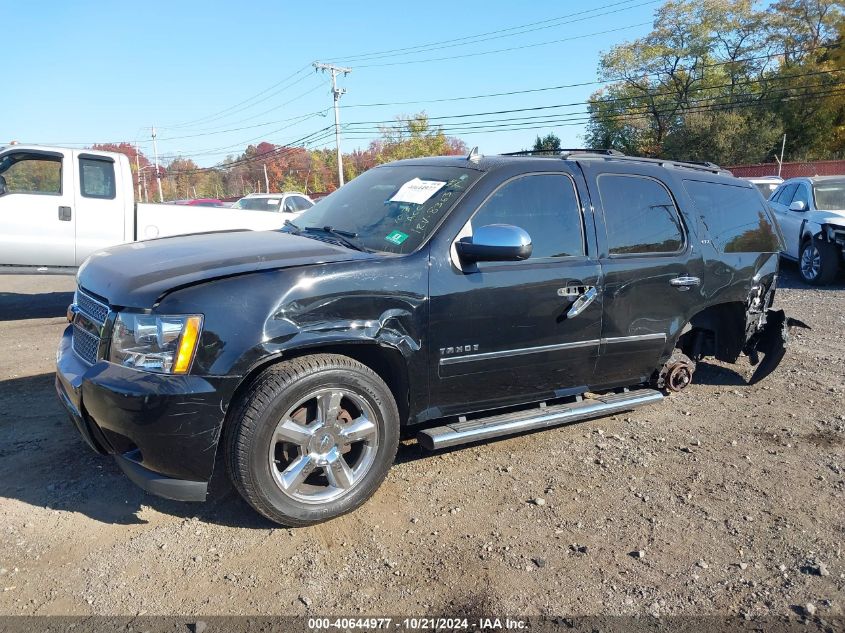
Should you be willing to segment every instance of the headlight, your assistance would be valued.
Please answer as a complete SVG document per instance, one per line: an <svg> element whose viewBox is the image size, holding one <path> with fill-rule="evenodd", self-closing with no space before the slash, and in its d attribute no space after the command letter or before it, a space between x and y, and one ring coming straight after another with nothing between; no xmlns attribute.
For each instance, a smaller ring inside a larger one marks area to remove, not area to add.
<svg viewBox="0 0 845 633"><path fill-rule="evenodd" d="M109 353L109 361L128 367L161 373L184 374L190 369L202 327L203 317L199 315L185 315L173 316L120 312L116 318Z"/></svg>

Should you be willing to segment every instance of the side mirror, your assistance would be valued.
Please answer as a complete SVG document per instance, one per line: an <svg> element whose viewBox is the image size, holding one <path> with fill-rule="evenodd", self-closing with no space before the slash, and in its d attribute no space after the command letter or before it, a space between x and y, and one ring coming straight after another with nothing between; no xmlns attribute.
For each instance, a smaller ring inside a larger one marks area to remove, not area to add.
<svg viewBox="0 0 845 633"><path fill-rule="evenodd" d="M457 255L465 262L494 261L516 261L528 259L532 252L532 243L529 234L524 230L516 226L501 224L494 224L481 227L473 231L473 235L461 238L456 244Z"/></svg>
<svg viewBox="0 0 845 633"><path fill-rule="evenodd" d="M806 203L803 201L797 200L799 201L794 201L789 205L789 210L798 212L802 212L806 211Z"/></svg>
<svg viewBox="0 0 845 633"><path fill-rule="evenodd" d="M7 184L5 179L6 178L1 175L0 176L0 196L1 196L7 193Z"/></svg>

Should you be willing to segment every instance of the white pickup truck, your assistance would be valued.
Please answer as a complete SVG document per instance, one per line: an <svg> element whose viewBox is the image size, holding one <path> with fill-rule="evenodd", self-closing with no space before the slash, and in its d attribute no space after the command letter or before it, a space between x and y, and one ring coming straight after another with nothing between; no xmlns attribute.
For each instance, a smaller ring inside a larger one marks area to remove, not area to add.
<svg viewBox="0 0 845 633"><path fill-rule="evenodd" d="M134 198L133 179L128 158L121 153L27 145L15 145L0 149L0 272L73 272L93 252L117 244L160 237L228 229L270 230L280 228L286 219L296 215L279 210L262 211L181 205L137 203Z"/></svg>

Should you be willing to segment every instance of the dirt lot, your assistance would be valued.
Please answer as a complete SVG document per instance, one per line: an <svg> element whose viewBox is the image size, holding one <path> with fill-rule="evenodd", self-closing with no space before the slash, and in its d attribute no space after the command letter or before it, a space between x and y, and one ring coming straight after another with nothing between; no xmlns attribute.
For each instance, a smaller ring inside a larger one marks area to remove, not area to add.
<svg viewBox="0 0 845 633"><path fill-rule="evenodd" d="M845 364L845 288L807 289L788 265L778 304L814 327L798 335L788 356L774 376L753 388L744 384L750 370L701 364L693 387L659 405L622 415L431 456L412 445L401 447L397 463L377 495L356 513L317 527L293 530L277 529L257 516L218 475L210 502L190 505L157 499L132 486L111 460L91 453L64 415L52 390L55 351L73 286L71 277L0 277L0 614L454 614L479 606L496 614L738 614L758 616L815 610L817 617L841 616L845 607Z"/></svg>

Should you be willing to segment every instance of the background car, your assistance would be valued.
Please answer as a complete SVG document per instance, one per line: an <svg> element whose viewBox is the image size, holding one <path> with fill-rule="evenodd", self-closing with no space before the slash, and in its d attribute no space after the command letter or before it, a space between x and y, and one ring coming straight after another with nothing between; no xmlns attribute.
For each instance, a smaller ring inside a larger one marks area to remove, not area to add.
<svg viewBox="0 0 845 633"><path fill-rule="evenodd" d="M782 255L798 262L801 276L807 283L814 285L825 285L833 281L842 262L845 245L845 176L818 176L805 178L795 178L785 181L768 200L774 211L784 237L785 249Z"/></svg>
<svg viewBox="0 0 845 633"><path fill-rule="evenodd" d="M254 210L289 213L293 217L312 207L315 203L306 195L299 192L285 192L281 193L259 194L250 194L242 198L233 204L231 208L238 209Z"/></svg>
<svg viewBox="0 0 845 633"><path fill-rule="evenodd" d="M749 181L760 191L764 198L768 200L772 193L777 189L780 184L784 182L782 178L778 176L761 176L759 177L743 177L742 179Z"/></svg>
<svg viewBox="0 0 845 633"><path fill-rule="evenodd" d="M199 206L222 207L228 206L224 202L218 199L202 198L195 199L177 200L172 202L172 204L191 206Z"/></svg>

